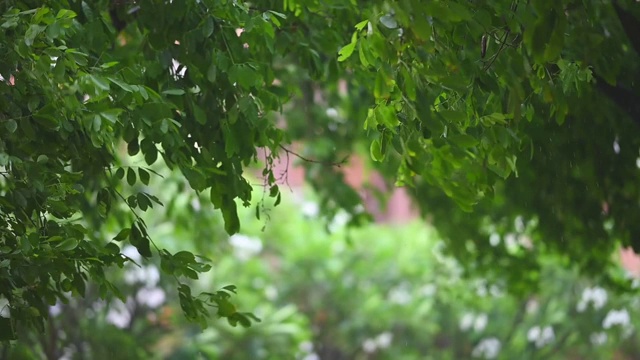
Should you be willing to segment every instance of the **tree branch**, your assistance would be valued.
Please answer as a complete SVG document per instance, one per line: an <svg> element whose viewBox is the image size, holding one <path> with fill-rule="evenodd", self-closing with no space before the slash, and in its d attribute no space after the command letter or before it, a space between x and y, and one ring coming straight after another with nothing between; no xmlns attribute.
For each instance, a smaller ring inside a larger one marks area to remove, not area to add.
<svg viewBox="0 0 640 360"><path fill-rule="evenodd" d="M636 53L640 55L640 36L638 36L640 33L640 20L639 20L627 11L619 6L618 1L613 1L612 4L624 30L632 46Z"/></svg>
<svg viewBox="0 0 640 360"><path fill-rule="evenodd" d="M310 159L303 156L281 145L279 147L288 154L290 154L306 162L339 167L347 162L348 157L345 157L344 159L339 162L335 162L320 160Z"/></svg>
<svg viewBox="0 0 640 360"><path fill-rule="evenodd" d="M593 74L597 82L596 85L597 89L605 95L618 106L622 110L628 114L636 124L640 125L640 98L632 91L620 85L612 86L605 80L601 78L596 74Z"/></svg>

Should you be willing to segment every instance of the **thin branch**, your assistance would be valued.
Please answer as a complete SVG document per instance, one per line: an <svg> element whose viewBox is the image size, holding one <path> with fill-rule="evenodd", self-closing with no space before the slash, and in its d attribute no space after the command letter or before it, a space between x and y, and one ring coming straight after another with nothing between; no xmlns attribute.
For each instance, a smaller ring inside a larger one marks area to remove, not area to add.
<svg viewBox="0 0 640 360"><path fill-rule="evenodd" d="M507 37L508 37L510 33L510 29L507 29L498 50L493 56L489 63L483 68L483 72L489 69L495 61L504 48L506 44Z"/></svg>
<svg viewBox="0 0 640 360"><path fill-rule="evenodd" d="M311 159L305 157L281 145L278 146L287 154L290 154L306 162L339 167L347 162L348 157L345 157L342 161L338 162L327 161Z"/></svg>

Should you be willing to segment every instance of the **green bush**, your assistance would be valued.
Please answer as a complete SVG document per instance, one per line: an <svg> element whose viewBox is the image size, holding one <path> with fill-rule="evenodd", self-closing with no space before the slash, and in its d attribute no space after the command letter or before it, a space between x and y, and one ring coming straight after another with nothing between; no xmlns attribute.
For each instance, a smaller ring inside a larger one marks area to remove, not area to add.
<svg viewBox="0 0 640 360"><path fill-rule="evenodd" d="M539 290L527 296L511 296L504 285L463 272L460 264L445 254L445 248L434 229L420 222L398 225L375 225L354 229L345 226L349 216L340 213L333 219L319 219L316 203L295 196L283 199L283 205L268 211L268 219L256 220L254 211L241 212L243 230L229 239L222 234L222 221L214 211L197 206L199 199L189 193L170 188L165 192L174 202L166 202L176 223L149 214L149 227L155 240L170 249L174 246L202 252L213 261L213 269L191 285L195 291L221 287L234 283L240 290L237 307L253 311L262 321L247 329L216 322L204 330L185 322L177 306L177 294L168 283L154 278L152 265L127 265L114 283L132 287L130 293L138 295L152 276L152 288L164 288L164 301L148 306L149 298L132 298L124 310L135 308L136 323L118 323L108 314L120 306L115 301L100 307L88 300L62 306L53 323L60 323L60 341L75 354L103 354L111 358L118 349L129 349L128 358L209 359L462 359L470 358L541 359L622 358L634 358L640 354L635 326L639 314L638 301L632 294L619 295L579 276L577 270L559 258L543 257ZM492 240L495 247L509 247L511 251L526 251L526 233L524 229L512 238ZM59 319L81 318L79 330ZM73 343L84 343L82 351L73 347ZM19 340L23 346L33 339Z"/></svg>

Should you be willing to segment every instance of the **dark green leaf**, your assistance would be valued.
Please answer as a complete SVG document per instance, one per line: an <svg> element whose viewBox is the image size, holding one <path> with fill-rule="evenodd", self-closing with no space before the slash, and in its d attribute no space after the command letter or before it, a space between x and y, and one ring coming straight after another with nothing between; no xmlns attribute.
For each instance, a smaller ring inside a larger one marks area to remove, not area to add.
<svg viewBox="0 0 640 360"><path fill-rule="evenodd" d="M135 171L131 168L130 167L127 171L127 183L131 186L133 186L136 182L136 176Z"/></svg>

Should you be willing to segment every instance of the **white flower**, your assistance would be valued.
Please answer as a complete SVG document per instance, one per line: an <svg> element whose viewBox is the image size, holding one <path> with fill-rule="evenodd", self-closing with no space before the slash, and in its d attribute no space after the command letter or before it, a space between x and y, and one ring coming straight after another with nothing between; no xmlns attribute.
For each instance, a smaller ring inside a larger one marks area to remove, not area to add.
<svg viewBox="0 0 640 360"><path fill-rule="evenodd" d="M127 284L133 284L140 283L144 284L149 287L153 287L159 282L160 276L159 270L153 264L148 266L142 267L135 266L131 268L126 270L124 275L124 279Z"/></svg>
<svg viewBox="0 0 640 360"><path fill-rule="evenodd" d="M603 328L608 329L616 325L626 326L626 325L630 324L630 316L626 308L621 310L610 310L607 314L603 322Z"/></svg>
<svg viewBox="0 0 640 360"><path fill-rule="evenodd" d="M490 236L489 241L490 245L494 247L500 244L501 239L499 234L495 233L492 233Z"/></svg>
<svg viewBox="0 0 640 360"><path fill-rule="evenodd" d="M373 339L367 339L363 342L362 347L365 353L371 353L375 352L377 348L377 344L375 340Z"/></svg>
<svg viewBox="0 0 640 360"><path fill-rule="evenodd" d="M172 59L172 68L174 75L174 79L178 80L179 78L183 78L185 74L187 69L185 65L181 68L180 68L181 64L174 59ZM180 70L178 71L179 68Z"/></svg>
<svg viewBox="0 0 640 360"><path fill-rule="evenodd" d="M334 217L329 224L328 227L330 233L333 233L339 230L345 226L351 219L351 217L348 213L344 211L339 211Z"/></svg>
<svg viewBox="0 0 640 360"><path fill-rule="evenodd" d="M496 285L491 285L489 288L489 292L491 295L492 296L498 298L498 297L502 297L504 294L502 290Z"/></svg>
<svg viewBox="0 0 640 360"><path fill-rule="evenodd" d="M514 225L515 229L518 233L522 233L525 229L525 224L523 219L521 216L517 216L514 221Z"/></svg>
<svg viewBox="0 0 640 360"><path fill-rule="evenodd" d="M538 310L539 306L539 302L535 299L531 299L527 301L526 306L526 312L529 314L534 313Z"/></svg>
<svg viewBox="0 0 640 360"><path fill-rule="evenodd" d="M427 297L431 297L435 295L437 290L437 287L433 284L427 284L420 289L420 293L424 296Z"/></svg>
<svg viewBox="0 0 640 360"><path fill-rule="evenodd" d="M499 353L501 348L501 344L499 340L494 337L490 337L492 338L487 338L480 341L475 347L472 351L472 357L481 357L485 359L493 359L497 357Z"/></svg>
<svg viewBox="0 0 640 360"><path fill-rule="evenodd" d="M138 251L135 247L130 245L126 245L121 251L121 253L136 262L137 262L141 260L141 256Z"/></svg>
<svg viewBox="0 0 640 360"><path fill-rule="evenodd" d="M390 346L393 338L393 334L390 332L383 332L376 337L375 340L377 347L382 349L387 348Z"/></svg>
<svg viewBox="0 0 640 360"><path fill-rule="evenodd" d="M464 331L468 330L473 326L474 322L474 314L470 313L465 313L462 317L459 325L461 330Z"/></svg>
<svg viewBox="0 0 640 360"><path fill-rule="evenodd" d="M395 288L390 290L388 297L390 302L393 303L401 305L405 305L411 302L412 298L411 294L403 287L397 287Z"/></svg>
<svg viewBox="0 0 640 360"><path fill-rule="evenodd" d="M482 283L483 284L479 284L476 289L476 294L480 297L486 297L488 294L488 292L486 284Z"/></svg>
<svg viewBox="0 0 640 360"><path fill-rule="evenodd" d="M193 198L193 199L191 203L192 208L197 212L199 212L201 209L201 204L198 198Z"/></svg>
<svg viewBox="0 0 640 360"><path fill-rule="evenodd" d="M511 233L506 235L504 239L506 248L508 252L513 252L517 250L518 250L519 246L516 235Z"/></svg>
<svg viewBox="0 0 640 360"><path fill-rule="evenodd" d="M264 290L265 296L269 301L274 301L278 295L278 291L277 288L272 285L267 285Z"/></svg>
<svg viewBox="0 0 640 360"><path fill-rule="evenodd" d="M331 118L337 118L338 116L338 111L334 108L331 107L326 109L326 115Z"/></svg>
<svg viewBox="0 0 640 360"><path fill-rule="evenodd" d="M550 325L543 328L540 328L539 326L535 326L530 328L527 334L527 338L529 342L534 342L537 348L539 348L548 344L552 342L555 338L555 334L553 329Z"/></svg>
<svg viewBox="0 0 640 360"><path fill-rule="evenodd" d="M106 318L107 322L112 324L119 328L124 328L128 326L131 320L131 314L126 304L119 300L115 300L111 305L107 314Z"/></svg>
<svg viewBox="0 0 640 360"><path fill-rule="evenodd" d="M576 308L578 312L584 312L590 303L596 310L600 309L607 303L608 297L606 290L597 286L592 288L586 288L584 289L580 300Z"/></svg>
<svg viewBox="0 0 640 360"><path fill-rule="evenodd" d="M160 275L159 271L157 267L152 265L150 265L146 267L145 272L145 276L144 281L147 286L150 287L156 286L160 279Z"/></svg>
<svg viewBox="0 0 640 360"><path fill-rule="evenodd" d="M299 348L301 352L305 353L309 353L313 352L314 347L312 342L308 341L303 341L305 342L300 343Z"/></svg>
<svg viewBox="0 0 640 360"><path fill-rule="evenodd" d="M62 307L60 304L60 302L58 302L54 305L49 307L49 312L52 317L56 317L57 316L62 312Z"/></svg>
<svg viewBox="0 0 640 360"><path fill-rule="evenodd" d="M592 333L590 336L590 341L593 345L597 346L602 345L606 343L608 338L607 334L604 332L599 332L597 333Z"/></svg>
<svg viewBox="0 0 640 360"><path fill-rule="evenodd" d="M239 260L244 261L248 260L252 257L260 253L263 247L262 242L259 238L251 237L245 235L239 234L235 234L228 239L230 243L234 249L234 254Z"/></svg>
<svg viewBox="0 0 640 360"><path fill-rule="evenodd" d="M163 289L157 287L151 288L145 288L140 289L136 294L136 298L139 303L147 306L148 307L153 309L158 307L163 304L166 298L166 295Z"/></svg>
<svg viewBox="0 0 640 360"><path fill-rule="evenodd" d="M319 207L317 203L313 202L304 202L301 207L301 213L305 216L310 218L314 218L318 216L319 212Z"/></svg>
<svg viewBox="0 0 640 360"><path fill-rule="evenodd" d="M303 357L303 360L320 360L320 357L315 353L309 353Z"/></svg>
<svg viewBox="0 0 640 360"><path fill-rule="evenodd" d="M480 332L485 329L486 326L488 322L488 318L487 314L479 314L475 319L473 327L476 332Z"/></svg>
<svg viewBox="0 0 640 360"><path fill-rule="evenodd" d="M576 307L576 310L581 313L585 311L587 307L587 303L581 300L582 301L579 301Z"/></svg>

